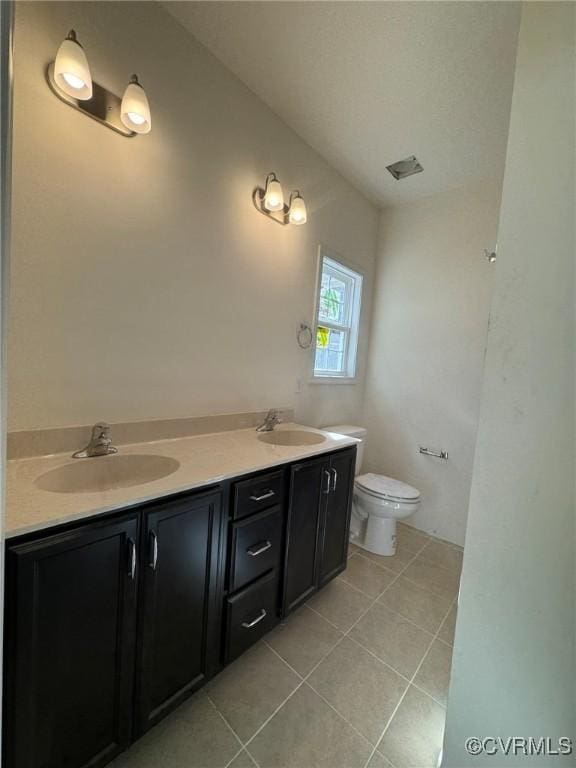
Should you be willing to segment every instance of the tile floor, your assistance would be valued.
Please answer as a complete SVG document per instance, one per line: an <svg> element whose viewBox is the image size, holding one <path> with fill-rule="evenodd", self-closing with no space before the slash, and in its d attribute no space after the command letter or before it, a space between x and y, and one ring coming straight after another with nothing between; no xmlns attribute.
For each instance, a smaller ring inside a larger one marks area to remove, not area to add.
<svg viewBox="0 0 576 768"><path fill-rule="evenodd" d="M441 542L405 525L398 526L398 552L394 558L383 558L352 546L347 570L294 614L114 762L113 768L340 768L435 768L442 741L462 553L460 548Z"/></svg>

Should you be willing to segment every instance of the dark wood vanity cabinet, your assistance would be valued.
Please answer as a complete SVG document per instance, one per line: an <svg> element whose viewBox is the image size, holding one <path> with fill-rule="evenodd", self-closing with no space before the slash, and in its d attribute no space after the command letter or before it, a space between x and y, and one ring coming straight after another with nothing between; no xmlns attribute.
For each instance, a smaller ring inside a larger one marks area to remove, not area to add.
<svg viewBox="0 0 576 768"><path fill-rule="evenodd" d="M290 493L289 497L282 614L286 615L296 609L321 587L345 569L346 565L355 466L356 448L352 447L335 453L293 464L290 469Z"/></svg>
<svg viewBox="0 0 576 768"><path fill-rule="evenodd" d="M6 768L97 768L104 765L205 681L218 656L216 591L221 510L220 493L186 495L110 520L84 523L63 532L8 546L7 559L6 627L8 640L5 659L6 678L4 707Z"/></svg>
<svg viewBox="0 0 576 768"><path fill-rule="evenodd" d="M7 768L90 768L104 765L130 743L136 630L138 517L137 513L117 518L113 522L84 524L71 530L9 547L7 554L6 646L5 650L4 753Z"/></svg>
<svg viewBox="0 0 576 768"><path fill-rule="evenodd" d="M242 653L346 566L356 448L352 447L226 482L219 487L176 495L136 509L64 526L54 532L38 532L7 543L3 763L6 768L101 768L234 658Z"/></svg>
<svg viewBox="0 0 576 768"><path fill-rule="evenodd" d="M353 491L355 472L356 446L334 454L330 458L330 489L325 495L325 503L322 507L321 525L319 541L319 565L318 588L322 587L346 568Z"/></svg>
<svg viewBox="0 0 576 768"><path fill-rule="evenodd" d="M231 511L228 536L227 585L223 611L224 636L223 641L223 662L228 663L245 651L278 623L280 616L279 590L281 579L285 530L285 483L286 467L272 472L260 473L231 483Z"/></svg>
<svg viewBox="0 0 576 768"><path fill-rule="evenodd" d="M217 638L212 637L217 607L216 594L220 514L220 493L210 493L159 504L144 511L141 544L142 558L136 694L136 735L142 734L208 679Z"/></svg>

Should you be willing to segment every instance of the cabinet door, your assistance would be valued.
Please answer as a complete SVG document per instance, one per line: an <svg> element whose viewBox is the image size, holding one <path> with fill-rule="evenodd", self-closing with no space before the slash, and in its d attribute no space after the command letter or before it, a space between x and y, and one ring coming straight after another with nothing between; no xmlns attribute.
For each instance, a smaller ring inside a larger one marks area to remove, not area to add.
<svg viewBox="0 0 576 768"><path fill-rule="evenodd" d="M144 514L142 546L145 557L142 568L141 613L137 704L138 734L145 732L206 680L211 662L210 653L218 653L217 644L209 640L216 617L215 609L221 499L219 493L210 493L167 502L154 507Z"/></svg>
<svg viewBox="0 0 576 768"><path fill-rule="evenodd" d="M318 459L304 462L291 466L290 491L284 581L283 614L287 614L295 609L317 590L319 568L318 549L322 508L325 504L329 478L329 460L325 457Z"/></svg>
<svg viewBox="0 0 576 768"><path fill-rule="evenodd" d="M95 768L106 764L130 742L135 638L138 522L136 513L112 522L86 524L70 531L41 538L28 543L8 547L6 646L5 755L7 768Z"/></svg>
<svg viewBox="0 0 576 768"><path fill-rule="evenodd" d="M355 467L356 447L332 455L330 459L330 492L326 495L327 502L324 508L324 516L322 524L320 579L319 587L325 584L346 568Z"/></svg>

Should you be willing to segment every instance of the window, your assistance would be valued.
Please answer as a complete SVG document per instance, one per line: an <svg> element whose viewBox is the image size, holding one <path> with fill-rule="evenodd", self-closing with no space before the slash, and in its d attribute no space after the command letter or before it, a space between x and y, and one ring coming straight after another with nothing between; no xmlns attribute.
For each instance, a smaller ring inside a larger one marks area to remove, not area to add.
<svg viewBox="0 0 576 768"><path fill-rule="evenodd" d="M321 269L317 302L314 377L321 378L354 378L355 372L362 285L362 276L339 262L323 254L321 258Z"/></svg>

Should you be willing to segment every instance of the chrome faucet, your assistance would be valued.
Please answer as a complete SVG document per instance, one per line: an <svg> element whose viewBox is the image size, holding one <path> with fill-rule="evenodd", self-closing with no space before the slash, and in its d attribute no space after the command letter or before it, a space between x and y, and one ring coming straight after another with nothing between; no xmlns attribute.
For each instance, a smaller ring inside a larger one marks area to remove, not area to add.
<svg viewBox="0 0 576 768"><path fill-rule="evenodd" d="M273 431L276 425L282 422L282 420L277 410L275 409L270 409L267 414L263 423L259 425L256 429L257 432L268 432Z"/></svg>
<svg viewBox="0 0 576 768"><path fill-rule="evenodd" d="M97 423L92 429L91 439L88 445L83 449L74 453L71 458L83 458L107 455L117 453L118 449L112 446L112 441L110 437L110 426L105 423Z"/></svg>

